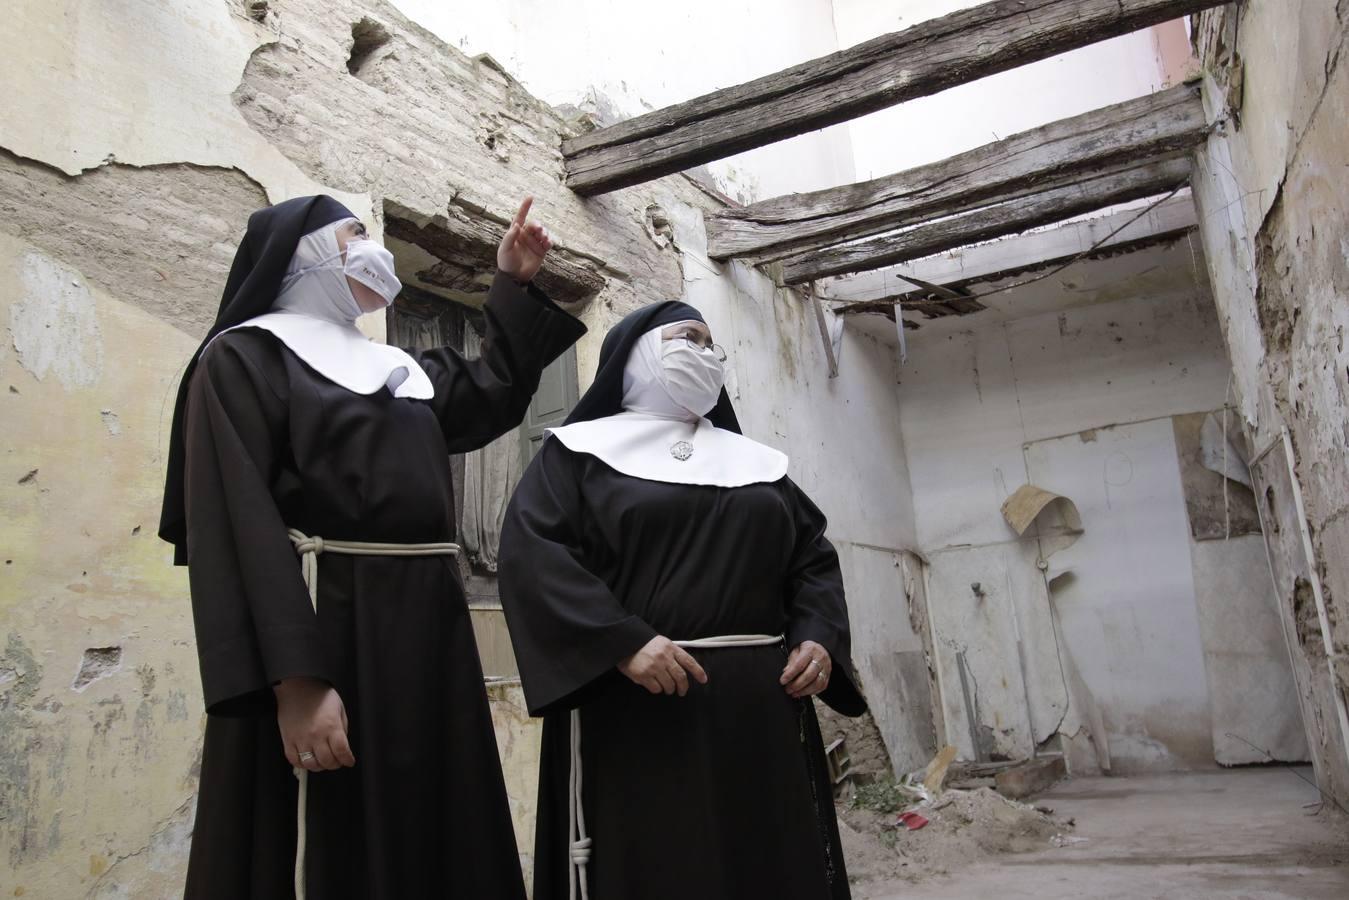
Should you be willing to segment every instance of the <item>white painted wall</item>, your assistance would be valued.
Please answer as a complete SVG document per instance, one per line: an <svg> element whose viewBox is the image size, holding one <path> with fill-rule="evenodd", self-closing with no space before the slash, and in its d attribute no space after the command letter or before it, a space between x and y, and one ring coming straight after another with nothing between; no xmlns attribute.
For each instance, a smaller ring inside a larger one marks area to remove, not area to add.
<svg viewBox="0 0 1349 900"><path fill-rule="evenodd" d="M1001 302L1010 311L1021 299L1033 313L1023 318L970 317L969 330L952 332L952 325L913 333L901 375L899 419L910 466L919 546L932 563L930 595L948 738L966 755L974 753L956 654L965 653L967 682L994 752L1025 756L1050 734L1067 704L1068 691L1055 649L1048 594L1036 566L1037 546L1018 539L999 513L1000 504L1028 480L1082 502L1087 538L1050 559L1053 571L1070 563L1076 575L1068 596L1056 589L1054 602L1097 609L1064 624L1064 645L1103 712L1116 769L1173 767L1211 762L1213 750L1195 584L1174 444L1136 485L1164 500L1172 527L1166 552L1132 553L1106 534L1125 526L1119 518L1101 521L1090 486L1108 476L1088 453L1046 464L1039 442L1091 440L1090 430L1157 419L1170 442L1170 416L1223 406L1229 373L1213 307L1183 244L1096 264L1130 276L1094 289L1087 305L1053 310L1044 298L1064 284L1022 287ZM1149 737L1145 710L1171 704L1191 715L1162 741ZM1119 648L1155 645L1159 659L1123 654ZM1144 274L1152 268L1180 273L1177 278L1148 281ZM1101 280L1077 273L1068 284L1092 284ZM1155 639L1168 634L1176 647Z"/></svg>
<svg viewBox="0 0 1349 900"><path fill-rule="evenodd" d="M1182 769L1214 762L1209 694L1190 551L1189 527L1172 420L1164 417L1033 442L1025 451L1031 482L1073 499L1082 517L1084 532L1078 541L1051 557L1054 570L1070 573L1052 585L1053 600L1064 640L1103 715L1115 769Z"/></svg>
<svg viewBox="0 0 1349 900"><path fill-rule="evenodd" d="M762 273L737 263L725 265L707 259L701 213L684 205L670 210L677 240L684 258L685 300L702 311L718 340L729 351L728 387L746 433L791 455L790 474L831 518L831 535L839 540L897 549L912 547L917 531L907 496L908 471L899 424L894 415L896 363L890 347L857 332L844 331L839 378L829 378L823 345L812 309L797 292L776 288Z"/></svg>
<svg viewBox="0 0 1349 900"><path fill-rule="evenodd" d="M614 112L625 118L737 84L837 50L831 0L795 0L789 4L767 4L753 0L689 0L676 4L631 3L624 0L578 0L566 3L514 0L486 3L458 0L394 0L395 6L446 41L470 54L489 53L538 97L554 105L569 104ZM710 164L719 188L743 202L854 181L847 126L836 126Z"/></svg>
<svg viewBox="0 0 1349 900"><path fill-rule="evenodd" d="M1203 282L1191 282L1187 273L1166 285L1169 293L1137 297L1138 283L1119 282L1089 296L1096 303L980 326L978 314L968 319L970 330L943 334L935 327L914 332L909 339L909 362L900 369L900 420L911 465L919 546L934 551L951 545L1004 541L1011 535L998 512L999 504L1027 477L1022 444L1100 426L1221 407L1225 396L1228 371L1222 342ZM1154 265L1140 263L1130 269L1169 267L1189 252L1183 243L1169 251L1150 251ZM1041 283L1009 293L1003 302L1008 309L1057 288ZM1066 274L1058 281L1079 284L1088 278Z"/></svg>

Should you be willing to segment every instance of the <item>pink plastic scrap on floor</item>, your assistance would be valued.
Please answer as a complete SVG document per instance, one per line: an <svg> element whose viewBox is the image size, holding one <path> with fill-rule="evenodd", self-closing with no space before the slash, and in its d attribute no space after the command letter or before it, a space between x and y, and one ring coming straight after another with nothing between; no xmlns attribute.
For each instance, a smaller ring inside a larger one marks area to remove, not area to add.
<svg viewBox="0 0 1349 900"><path fill-rule="evenodd" d="M899 814L898 821L903 824L910 830L919 830L928 824L929 820L923 816L915 812L910 811Z"/></svg>

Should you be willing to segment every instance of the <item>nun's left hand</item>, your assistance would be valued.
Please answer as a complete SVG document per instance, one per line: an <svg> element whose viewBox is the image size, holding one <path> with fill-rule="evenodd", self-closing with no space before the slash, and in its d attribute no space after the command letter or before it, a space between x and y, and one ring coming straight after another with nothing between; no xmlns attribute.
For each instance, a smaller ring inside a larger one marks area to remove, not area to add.
<svg viewBox="0 0 1349 900"><path fill-rule="evenodd" d="M528 222L528 214L533 201L533 197L526 197L522 203L513 222L501 241L497 253L498 268L518 281L526 283L532 280L537 273L552 245L547 229L535 222Z"/></svg>
<svg viewBox="0 0 1349 900"><path fill-rule="evenodd" d="M790 651L787 664L780 678L780 682L791 697L798 699L818 694L827 687L832 669L832 660L827 650L817 642L806 640Z"/></svg>

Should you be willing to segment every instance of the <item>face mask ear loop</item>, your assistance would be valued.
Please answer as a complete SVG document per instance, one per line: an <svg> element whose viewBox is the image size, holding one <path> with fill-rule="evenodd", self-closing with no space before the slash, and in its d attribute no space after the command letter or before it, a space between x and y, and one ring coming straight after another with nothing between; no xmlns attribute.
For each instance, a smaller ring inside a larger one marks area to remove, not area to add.
<svg viewBox="0 0 1349 900"><path fill-rule="evenodd" d="M337 254L324 258L312 265L299 270L284 278L279 293L283 293L303 276L325 268L330 268L334 260L340 260L345 252L339 250Z"/></svg>

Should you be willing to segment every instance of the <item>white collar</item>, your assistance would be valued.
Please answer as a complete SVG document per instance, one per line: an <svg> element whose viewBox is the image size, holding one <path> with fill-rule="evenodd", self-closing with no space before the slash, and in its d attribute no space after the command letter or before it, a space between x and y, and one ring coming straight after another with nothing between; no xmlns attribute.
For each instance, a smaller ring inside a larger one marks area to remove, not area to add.
<svg viewBox="0 0 1349 900"><path fill-rule="evenodd" d="M787 474L788 457L779 451L738 434L718 428L705 418L688 422L625 411L616 415L550 429L549 433L573 451L593 455L622 474L657 482L734 487L777 481Z"/></svg>
<svg viewBox="0 0 1349 900"><path fill-rule="evenodd" d="M404 350L371 341L354 324L361 312L346 278L336 236L337 228L353 219L344 219L319 228L301 238L283 279L282 289L269 313L248 320L221 333L245 327L261 328L272 333L303 361L325 378L355 393L370 395L385 387L397 397L428 400L434 396L433 386L421 366Z"/></svg>
<svg viewBox="0 0 1349 900"><path fill-rule="evenodd" d="M412 357L401 349L372 341L353 325L341 325L297 313L273 312L246 321L226 331L248 327L261 328L272 333L303 361L325 378L355 393L369 395L387 387L395 397L428 400L434 396L434 389L427 374Z"/></svg>
<svg viewBox="0 0 1349 900"><path fill-rule="evenodd" d="M777 450L730 431L715 427L710 421L679 405L668 390L661 354L661 329L653 329L640 337L633 346L623 372L623 413L548 430L570 450L591 454L625 475L660 482L733 487L780 480L787 473L788 457Z"/></svg>

